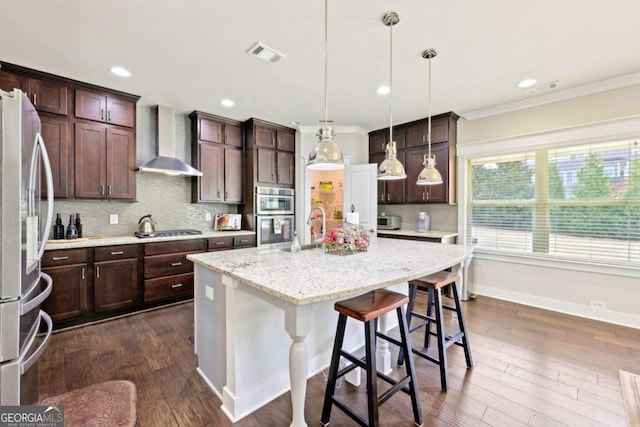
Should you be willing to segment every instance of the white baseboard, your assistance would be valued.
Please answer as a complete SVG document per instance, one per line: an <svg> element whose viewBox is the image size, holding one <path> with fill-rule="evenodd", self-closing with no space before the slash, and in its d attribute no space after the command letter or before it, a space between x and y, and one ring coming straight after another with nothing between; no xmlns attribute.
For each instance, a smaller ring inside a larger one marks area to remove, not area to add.
<svg viewBox="0 0 640 427"><path fill-rule="evenodd" d="M473 292L477 294L518 303L531 306L577 316L606 322L634 328L640 329L640 315L635 315L607 310L597 309L588 306L527 294L496 288L474 284L473 288Z"/></svg>

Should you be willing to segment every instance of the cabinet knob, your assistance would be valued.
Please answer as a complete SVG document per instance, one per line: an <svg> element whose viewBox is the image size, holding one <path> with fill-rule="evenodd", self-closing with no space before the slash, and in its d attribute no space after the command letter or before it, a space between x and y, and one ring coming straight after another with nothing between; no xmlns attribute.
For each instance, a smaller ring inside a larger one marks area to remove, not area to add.
<svg viewBox="0 0 640 427"><path fill-rule="evenodd" d="M62 256L58 257L52 257L53 262L54 261L57 261L68 260L69 257L67 256Z"/></svg>
<svg viewBox="0 0 640 427"><path fill-rule="evenodd" d="M113 256L118 255L123 255L124 253L124 251L113 251L109 253Z"/></svg>
<svg viewBox="0 0 640 427"><path fill-rule="evenodd" d="M224 241L220 241L218 242L214 243L217 245L224 245L225 243Z"/></svg>
<svg viewBox="0 0 640 427"><path fill-rule="evenodd" d="M37 104L37 94L33 94L33 105L36 106Z"/></svg>
<svg viewBox="0 0 640 427"><path fill-rule="evenodd" d="M182 262L174 262L176 263L171 263L171 266L181 266L182 264Z"/></svg>
<svg viewBox="0 0 640 427"><path fill-rule="evenodd" d="M111 196L112 192L112 185L108 185L107 188L107 195L110 196Z"/></svg>
<svg viewBox="0 0 640 427"><path fill-rule="evenodd" d="M112 111L108 110L107 115L108 115L107 120L109 122L111 122L111 112Z"/></svg>
<svg viewBox="0 0 640 427"><path fill-rule="evenodd" d="M84 280L85 278L85 269L83 266L81 269L81 279Z"/></svg>
<svg viewBox="0 0 640 427"><path fill-rule="evenodd" d="M390 201L390 195L388 192L387 197L387 201Z"/></svg>
<svg viewBox="0 0 640 427"><path fill-rule="evenodd" d="M170 287L174 288L179 288L183 286L180 282L179 284L175 284Z"/></svg>
<svg viewBox="0 0 640 427"><path fill-rule="evenodd" d="M100 276L100 267L96 267L96 277L99 278Z"/></svg>
<svg viewBox="0 0 640 427"><path fill-rule="evenodd" d="M100 185L100 195L103 196L105 195L104 190L104 185Z"/></svg>
<svg viewBox="0 0 640 427"><path fill-rule="evenodd" d="M280 148L281 144L281 142L279 138L277 141L277 148Z"/></svg>
<svg viewBox="0 0 640 427"><path fill-rule="evenodd" d="M100 119L103 120L104 120L104 109L100 109Z"/></svg>

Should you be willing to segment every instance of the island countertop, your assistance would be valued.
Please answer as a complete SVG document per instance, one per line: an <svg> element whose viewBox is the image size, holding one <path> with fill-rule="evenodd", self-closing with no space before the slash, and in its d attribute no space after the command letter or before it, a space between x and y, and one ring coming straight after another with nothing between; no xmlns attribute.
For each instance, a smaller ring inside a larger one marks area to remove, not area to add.
<svg viewBox="0 0 640 427"><path fill-rule="evenodd" d="M233 256L219 252L212 252L188 255L188 259L200 265L230 277L290 303L298 305L306 304L354 295L371 289L375 289L414 279L463 262L472 251L472 247L392 239L378 239L364 252L343 256L323 253L322 248L312 249L294 253L281 249L266 250L262 248L253 248L234 251Z"/></svg>

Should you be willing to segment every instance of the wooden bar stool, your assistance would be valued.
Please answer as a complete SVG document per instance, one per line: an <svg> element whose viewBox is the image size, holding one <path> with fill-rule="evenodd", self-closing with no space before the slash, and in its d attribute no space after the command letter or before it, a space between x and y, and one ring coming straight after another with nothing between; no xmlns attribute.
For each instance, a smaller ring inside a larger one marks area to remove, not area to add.
<svg viewBox="0 0 640 427"><path fill-rule="evenodd" d="M441 389L447 392L447 356L446 349L454 344L463 347L468 369L473 367L468 337L459 299L456 282L461 278L459 274L446 271L441 271L409 282L409 302L407 310L407 321L410 333L425 326L424 351L413 348L413 353L440 366ZM459 330L455 335L447 336L445 330L444 324L443 309L454 311L457 315ZM413 311L416 298L417 289L428 292L426 315ZM447 285L451 285L455 306L446 305L442 303L441 289ZM429 340L431 335L436 336L438 351L438 358L427 354L425 350L429 348ZM398 366L402 365L404 361L404 350L400 349L398 360ZM417 317L423 321L411 327L411 317ZM431 331L431 323L436 324L436 333ZM432 316L432 308L435 308L435 312Z"/></svg>
<svg viewBox="0 0 640 427"><path fill-rule="evenodd" d="M331 409L334 404L361 426L378 426L378 408L400 389L410 395L413 409L414 421L417 426L422 425L422 417L409 335L403 306L409 302L409 298L404 295L384 289L378 289L359 296L335 303L334 309L340 313L336 333L322 413L321 421L325 426L329 424ZM362 416L357 414L334 396L334 392L337 379L345 375L357 367L365 368L367 380L368 423ZM376 336L380 337L398 346L408 354L406 366L406 376L397 381L382 373L377 371L375 354ZM364 323L365 335L365 357L359 359L350 353L342 350L347 317L351 317ZM377 317L395 309L397 313L401 338L399 341L377 331ZM377 390L377 377L392 385L378 397ZM339 371L339 364L341 356L347 359L352 363Z"/></svg>

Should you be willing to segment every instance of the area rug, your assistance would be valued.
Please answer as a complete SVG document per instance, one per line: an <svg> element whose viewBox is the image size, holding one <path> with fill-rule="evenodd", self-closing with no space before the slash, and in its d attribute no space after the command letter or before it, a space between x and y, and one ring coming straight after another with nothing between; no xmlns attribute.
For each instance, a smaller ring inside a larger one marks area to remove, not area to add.
<svg viewBox="0 0 640 427"><path fill-rule="evenodd" d="M633 427L640 427L640 376L632 373L621 370L619 370L623 399L626 411L628 426Z"/></svg>

